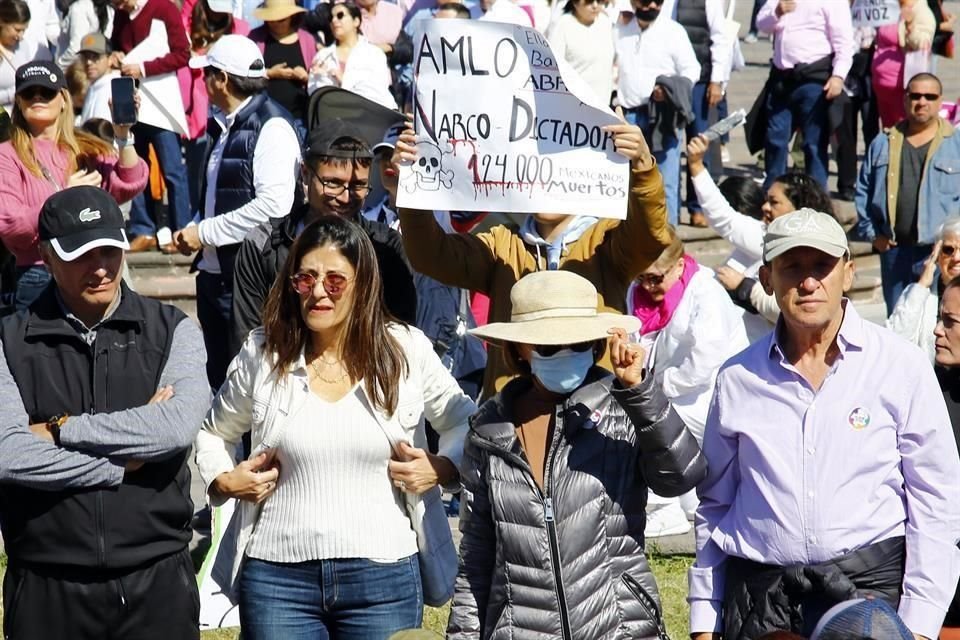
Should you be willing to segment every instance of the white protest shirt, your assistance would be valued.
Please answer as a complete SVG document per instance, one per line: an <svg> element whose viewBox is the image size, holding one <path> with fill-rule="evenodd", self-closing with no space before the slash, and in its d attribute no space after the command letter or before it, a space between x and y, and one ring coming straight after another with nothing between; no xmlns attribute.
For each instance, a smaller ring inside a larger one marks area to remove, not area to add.
<svg viewBox="0 0 960 640"><path fill-rule="evenodd" d="M694 83L699 80L700 66L685 30L682 26L662 14L646 30L641 30L635 19L625 25L617 24L616 29L616 50L619 73L618 82L618 93L621 106L631 108L646 105L649 101L658 76L684 76Z"/></svg>
<svg viewBox="0 0 960 640"><path fill-rule="evenodd" d="M218 247L242 242L247 233L270 218L286 216L291 210L300 169L300 145L293 128L285 119L278 117L268 119L261 127L253 155L253 184L255 197L243 206L218 216L214 215L217 180L224 151L229 134L237 115L249 102L249 97L226 117L218 114L216 121L223 131L210 153L206 173L206 190L204 196L203 220L199 222L199 238L204 246L203 256L197 267L209 273L221 273L216 251Z"/></svg>
<svg viewBox="0 0 960 640"><path fill-rule="evenodd" d="M98 79L89 87L84 100L80 116L80 124L84 123L93 118L100 118L112 121L112 116L110 105L110 100L112 96L112 79L120 76L120 71L114 71L105 74Z"/></svg>

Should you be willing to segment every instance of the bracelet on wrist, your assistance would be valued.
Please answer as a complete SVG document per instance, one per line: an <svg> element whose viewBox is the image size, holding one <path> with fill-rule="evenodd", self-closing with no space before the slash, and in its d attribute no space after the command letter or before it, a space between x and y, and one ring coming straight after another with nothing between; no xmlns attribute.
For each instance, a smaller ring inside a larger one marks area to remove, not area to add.
<svg viewBox="0 0 960 640"><path fill-rule="evenodd" d="M126 147L134 145L135 139L133 133L129 133L125 138L117 137L114 138L114 141L118 149L121 150Z"/></svg>

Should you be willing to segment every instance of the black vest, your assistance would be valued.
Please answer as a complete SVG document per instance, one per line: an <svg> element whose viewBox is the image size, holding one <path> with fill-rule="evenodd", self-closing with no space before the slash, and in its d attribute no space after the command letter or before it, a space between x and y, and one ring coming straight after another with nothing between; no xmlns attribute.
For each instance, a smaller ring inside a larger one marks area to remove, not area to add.
<svg viewBox="0 0 960 640"><path fill-rule="evenodd" d="M219 169L215 190L215 216L232 211L248 203L256 197L254 184L253 158L261 127L271 118L280 117L286 120L297 133L292 117L288 111L267 96L265 91L253 96L237 115L229 131ZM216 248L221 273L228 281L232 282L234 262L241 243ZM223 132L221 127L212 117L208 122L207 131L210 138L207 157L209 163L209 150L213 149ZM200 193L205 199L206 189L206 171ZM294 199L294 207L299 203L300 187L297 179L297 194Z"/></svg>
<svg viewBox="0 0 960 640"><path fill-rule="evenodd" d="M98 327L94 344L88 345L64 316L52 284L29 309L3 319L0 329L7 364L18 387L31 424L43 422L60 413L75 415L120 411L145 405L158 388L176 326L186 317L179 309L142 297L123 286L121 301L113 315ZM63 565L82 569L108 571L135 568L184 549L191 537L192 506L187 450L163 461L144 464L139 470L127 473L119 486L100 489L45 491L9 484L0 486L0 523L7 554L16 562Z"/></svg>
<svg viewBox="0 0 960 640"><path fill-rule="evenodd" d="M700 82L710 82L712 67L710 30L706 14L706 0L677 0L676 9L676 21L684 27L691 42L697 59L701 66Z"/></svg>

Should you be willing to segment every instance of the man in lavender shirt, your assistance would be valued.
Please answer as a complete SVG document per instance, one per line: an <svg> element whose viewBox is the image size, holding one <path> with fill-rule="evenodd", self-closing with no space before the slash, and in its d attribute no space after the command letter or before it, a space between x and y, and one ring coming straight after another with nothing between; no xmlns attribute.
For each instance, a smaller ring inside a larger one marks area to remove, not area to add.
<svg viewBox="0 0 960 640"><path fill-rule="evenodd" d="M761 31L773 33L774 52L765 105L767 113L768 125L764 159L767 177L766 189L776 177L786 172L790 140L796 128L802 132L806 171L826 189L827 179L829 129L828 124L829 103L842 95L844 80L851 66L855 48L850 8L847 0L768 0L757 15L757 26Z"/></svg>
<svg viewBox="0 0 960 640"><path fill-rule="evenodd" d="M853 282L854 268L843 229L831 216L805 208L777 219L766 228L761 283L780 305L781 316L774 332L731 359L720 369L702 446L710 467L707 479L698 487L701 503L696 516L697 559L688 576L693 640L756 638L776 629L809 635L819 616L837 601L870 595L890 602L917 638L936 638L960 575L960 458L934 372L920 350L884 328L863 320L843 294Z"/></svg>

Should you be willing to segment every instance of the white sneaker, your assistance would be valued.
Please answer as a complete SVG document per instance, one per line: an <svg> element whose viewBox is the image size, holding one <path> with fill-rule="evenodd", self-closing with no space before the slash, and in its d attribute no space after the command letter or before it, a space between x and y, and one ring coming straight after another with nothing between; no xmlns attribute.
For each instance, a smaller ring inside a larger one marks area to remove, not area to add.
<svg viewBox="0 0 960 640"><path fill-rule="evenodd" d="M758 34L750 32L743 38L743 42L747 44L752 44L757 43L758 39Z"/></svg>
<svg viewBox="0 0 960 640"><path fill-rule="evenodd" d="M644 534L646 539L672 535L678 535L686 533L692 528L678 500L661 506L647 513L647 519Z"/></svg>

